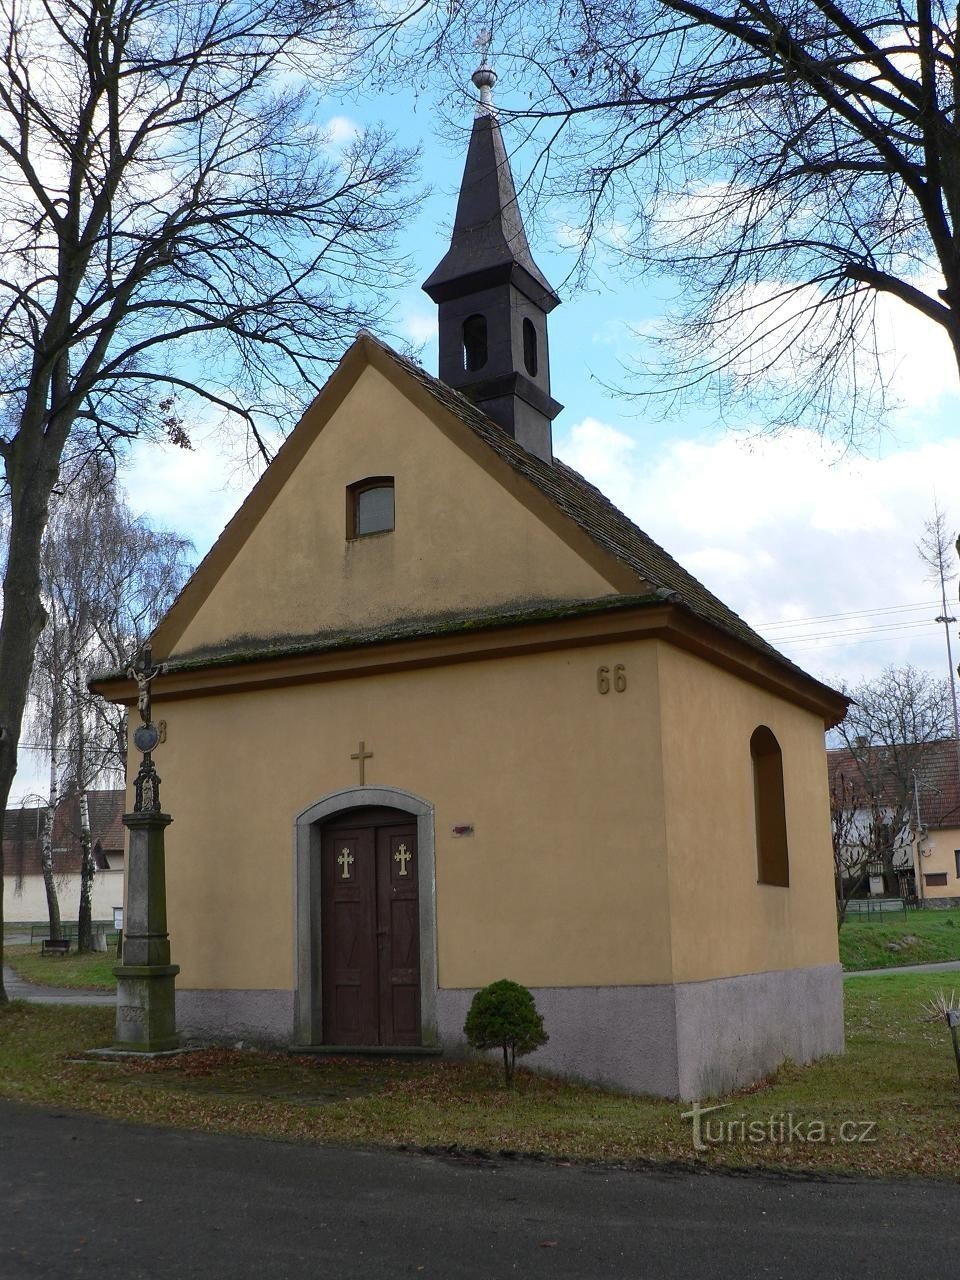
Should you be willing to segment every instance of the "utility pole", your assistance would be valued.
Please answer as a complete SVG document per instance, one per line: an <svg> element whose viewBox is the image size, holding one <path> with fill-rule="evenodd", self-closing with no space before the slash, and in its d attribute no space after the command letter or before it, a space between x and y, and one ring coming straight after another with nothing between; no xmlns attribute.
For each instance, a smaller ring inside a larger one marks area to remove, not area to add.
<svg viewBox="0 0 960 1280"><path fill-rule="evenodd" d="M960 781L960 718L958 711L956 679L957 674L952 657L952 647L949 627L958 620L948 613L945 583L956 575L947 572L947 558L952 549L952 538L947 534L945 517L935 501L934 518L925 524L923 537L917 547L918 555L930 567L932 579L940 584L942 611L935 621L944 625L946 643L951 694L951 704L955 745L957 753L958 779Z"/></svg>
<svg viewBox="0 0 960 1280"><path fill-rule="evenodd" d="M950 681L954 738L957 745L958 757L958 770L960 770L960 720L958 720L958 706L956 682L956 670L953 662L951 640L949 626L957 622L957 618L947 614L944 578L940 576L943 608L942 614L936 617L935 621L944 625Z"/></svg>

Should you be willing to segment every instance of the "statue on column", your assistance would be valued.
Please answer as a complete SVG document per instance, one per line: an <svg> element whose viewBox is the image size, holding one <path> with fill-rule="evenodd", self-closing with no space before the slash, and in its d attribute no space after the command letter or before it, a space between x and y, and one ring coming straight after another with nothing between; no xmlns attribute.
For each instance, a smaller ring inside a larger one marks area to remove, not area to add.
<svg viewBox="0 0 960 1280"><path fill-rule="evenodd" d="M151 719L151 694L150 687L154 679L165 671L164 664L153 665L150 645L145 645L137 661L128 668L127 675L136 682L138 690L137 706L141 722L133 734L134 743L143 754L139 770L134 782L135 796L134 812L160 812L160 801L159 786L161 780L156 771L151 754L160 740L159 730Z"/></svg>

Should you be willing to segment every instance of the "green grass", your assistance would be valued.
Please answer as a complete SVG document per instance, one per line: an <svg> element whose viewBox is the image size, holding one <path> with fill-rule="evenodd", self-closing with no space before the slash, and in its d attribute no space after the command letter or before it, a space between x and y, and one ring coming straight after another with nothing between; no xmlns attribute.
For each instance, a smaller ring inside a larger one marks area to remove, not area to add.
<svg viewBox="0 0 960 1280"><path fill-rule="evenodd" d="M41 945L7 945L3 952L4 960L22 979L38 985L68 988L114 990L116 981L112 971L117 962L114 948L104 953L70 953L65 956L41 954Z"/></svg>
<svg viewBox="0 0 960 1280"><path fill-rule="evenodd" d="M786 1065L769 1080L723 1099L725 1107L710 1117L733 1123L734 1140L695 1153L683 1104L617 1094L519 1071L515 1089L504 1090L497 1066L436 1060L355 1060L214 1049L150 1062L75 1061L78 1052L111 1041L113 1017L110 1009L15 1005L0 1010L0 1096L26 1102L85 1110L121 1119L190 1129L354 1145L518 1152L557 1158L621 1162L680 1161L712 1166L764 1167L884 1175L934 1175L960 1179L960 1088L947 1028L922 1022L919 1008L941 985L933 975L892 975L847 982L847 1054L803 1068ZM790 1117L810 1135L812 1122L821 1121L833 1136L845 1121L874 1126L867 1143L777 1141L768 1136L772 1117L776 1136ZM752 1121L768 1135L751 1143L743 1135Z"/></svg>
<svg viewBox="0 0 960 1280"><path fill-rule="evenodd" d="M852 971L945 961L960 960L960 910L930 910L911 911L904 916L849 919L842 925L840 932L840 959L845 970Z"/></svg>

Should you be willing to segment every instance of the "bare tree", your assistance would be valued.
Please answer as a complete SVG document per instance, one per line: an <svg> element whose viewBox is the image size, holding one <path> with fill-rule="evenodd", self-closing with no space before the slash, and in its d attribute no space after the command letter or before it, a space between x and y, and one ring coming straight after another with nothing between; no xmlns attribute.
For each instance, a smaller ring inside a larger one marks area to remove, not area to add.
<svg viewBox="0 0 960 1280"><path fill-rule="evenodd" d="M898 857L918 836L918 801L922 800L926 813L936 819L943 811L942 748L946 740L950 769L956 771L956 757L952 749L949 685L912 666L885 669L879 677L845 690L852 703L847 715L834 732L829 760L834 807L852 805L852 812L834 820L836 862L837 829L849 851L840 857L851 874L859 874L860 864L880 863L887 884L894 880Z"/></svg>
<svg viewBox="0 0 960 1280"><path fill-rule="evenodd" d="M863 823L864 797L860 794L856 779L837 769L830 781L831 826L837 910L838 929L844 923L850 898L854 896L867 878L867 869L870 853L869 838Z"/></svg>
<svg viewBox="0 0 960 1280"><path fill-rule="evenodd" d="M398 266L390 245L408 207L403 191L412 158L374 130L337 149L315 122L313 83L328 91L349 66L366 20L363 0L307 5L291 0L268 5L240 0L0 0L0 450L10 505L0 642L0 815L9 798L36 643L46 621L40 582L40 552L51 496L61 474L93 451L115 452L135 435L189 444L184 418L201 404L244 421L258 447L265 448L261 423L295 417L304 381L312 388L358 326L376 318Z"/></svg>
<svg viewBox="0 0 960 1280"><path fill-rule="evenodd" d="M933 517L925 522L922 536L917 546L918 555L927 568L927 578L940 588L942 612L936 621L942 623L944 627L947 654L954 736L960 765L960 715L958 709L956 682L956 672L953 661L950 626L957 621L947 608L946 585L957 578L955 551L956 534L948 529L946 516L935 501Z"/></svg>
<svg viewBox="0 0 960 1280"><path fill-rule="evenodd" d="M733 398L743 407L761 407L768 425L807 423L852 436L875 430L891 364L874 327L878 297L889 294L946 335L960 367L960 134L955 8L936 0L905 6L890 0L576 0L466 0L455 6L439 6L430 50L438 59L455 54L462 80L463 48L483 21L493 30L495 59L505 88L498 98L501 116L534 146L528 191L564 201L585 256L601 245L639 271L668 272L677 295L669 323L647 340L647 371L658 375L660 388L701 398L711 389L722 412Z"/></svg>
<svg viewBox="0 0 960 1280"><path fill-rule="evenodd" d="M60 799L76 798L66 811L77 816L74 836L81 851L78 950L92 947L91 893L95 870L86 793L92 786L123 782L126 732L123 712L88 692L88 682L97 671L118 666L135 651L165 611L186 578L189 543L175 534L155 529L133 515L118 489L91 464L78 476L75 484L55 500L43 545L41 569L46 625L39 640L33 674L30 722L34 742L49 752L50 768L49 831Z"/></svg>

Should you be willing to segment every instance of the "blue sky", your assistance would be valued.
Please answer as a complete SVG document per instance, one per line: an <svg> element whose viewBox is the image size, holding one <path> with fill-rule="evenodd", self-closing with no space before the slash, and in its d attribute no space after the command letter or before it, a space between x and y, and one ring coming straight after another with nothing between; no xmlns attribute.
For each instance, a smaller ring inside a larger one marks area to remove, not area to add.
<svg viewBox="0 0 960 1280"><path fill-rule="evenodd" d="M632 329L659 317L669 297L670 282L624 283L614 264L585 291L564 284L575 262L568 232L543 209L529 229L534 256L564 300L549 320L553 393L566 407L554 425L555 451L605 491L631 518L795 661L829 682L856 682L888 665L911 662L946 675L944 629L933 621L941 607L914 549L936 499L951 522L960 522L960 501L954 493L960 466L960 398L953 358L935 326L892 301L883 311L895 389L904 403L884 440L863 456L847 456L840 444L796 430L770 439L757 419L738 435L714 423L706 410L663 419L649 404L611 395L602 384L624 382L622 363L635 350ZM436 309L418 287L442 255L448 242L472 112L464 100L461 134L455 138L430 101L399 90L393 97L331 103L325 117L335 138L382 117L404 142L422 147L424 177L432 189L404 230L402 247L411 259L413 283L397 297L392 335L418 345L426 369L436 372ZM192 454L167 447L137 446L123 478L134 509L194 540L198 556L207 550L255 479L215 435L195 430ZM15 795L36 786L26 767L18 778ZM509 104L509 86L500 81L496 97ZM519 187L525 175L521 161L514 166ZM960 616L955 582L949 599Z"/></svg>
<svg viewBox="0 0 960 1280"><path fill-rule="evenodd" d="M554 223L543 208L528 228L536 260L565 299L549 318L553 393L566 407L555 424L555 450L607 492L628 514L730 604L817 676L854 682L890 663L914 662L943 672L943 629L931 621L940 612L914 548L936 499L949 518L960 520L950 481L960 473L960 392L950 350L934 325L893 301L883 311L896 390L907 407L894 415L891 432L864 457L845 456L842 445L798 431L771 440L761 434L762 420L743 425L754 430L739 436L716 424L706 410L664 419L650 402L613 396L604 385L625 383L623 365L635 350L634 328L658 318L670 297L669 280L624 285L614 262L586 290L563 286L575 262L560 211ZM430 99L401 90L388 99L373 97L332 105L328 119L335 138L382 117L402 141L422 147L424 179L432 189L403 233L403 248L413 263L413 282L398 297L393 319L394 335L420 345L426 368L436 371L436 309L418 287L446 250L473 111L465 99L459 136ZM161 463L173 477L185 468L193 472L184 498L148 499L150 516L188 533L203 553L249 485L252 478L204 455L179 459L171 449ZM144 491L138 482L160 462L153 450L142 450L127 481L135 502ZM501 79L496 97L509 105L510 86ZM522 158L514 164L518 188L525 177ZM867 613L902 606L920 606L895 613ZM807 619L826 619L806 625L775 625Z"/></svg>

